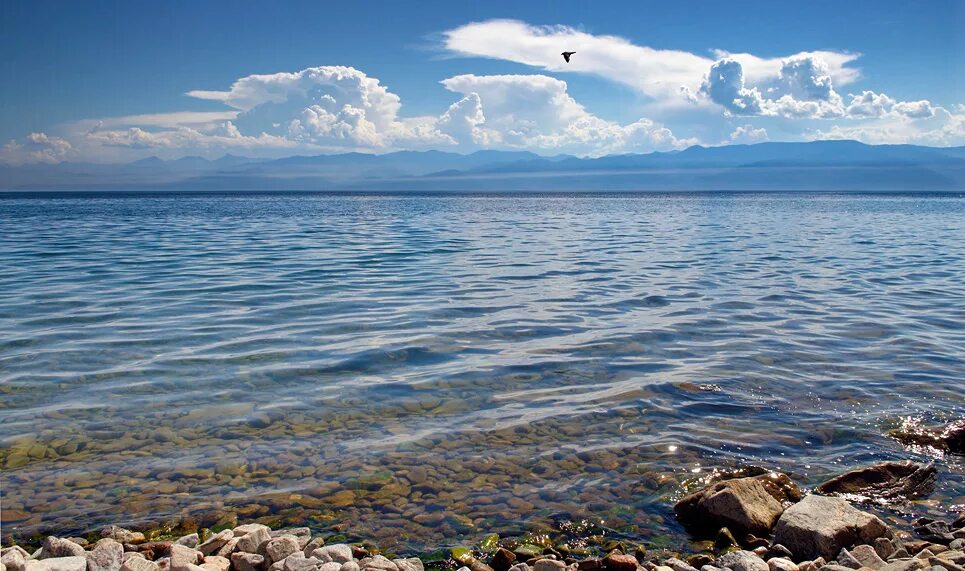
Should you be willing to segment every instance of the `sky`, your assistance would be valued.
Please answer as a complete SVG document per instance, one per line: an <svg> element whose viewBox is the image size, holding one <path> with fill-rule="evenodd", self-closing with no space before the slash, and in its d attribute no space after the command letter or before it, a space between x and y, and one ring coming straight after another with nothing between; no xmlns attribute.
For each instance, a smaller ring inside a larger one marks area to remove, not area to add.
<svg viewBox="0 0 965 571"><path fill-rule="evenodd" d="M434 149L458 152L499 149L585 156L676 150L687 146L850 138L873 144L965 145L965 0L754 2L653 1L571 2L247 2L243 1L83 2L5 0L0 13L0 163L125 162L154 155L167 159L197 155L215 159L227 153L254 157ZM576 51L568 65L559 54Z"/></svg>

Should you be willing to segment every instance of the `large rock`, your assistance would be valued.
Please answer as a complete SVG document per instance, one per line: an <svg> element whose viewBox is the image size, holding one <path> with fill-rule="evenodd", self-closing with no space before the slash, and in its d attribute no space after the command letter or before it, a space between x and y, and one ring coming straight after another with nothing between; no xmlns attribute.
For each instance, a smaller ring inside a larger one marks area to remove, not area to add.
<svg viewBox="0 0 965 571"><path fill-rule="evenodd" d="M266 544L265 551L269 564L273 564L282 561L289 556L296 552L300 552L299 542L297 538L293 536L280 536L268 540Z"/></svg>
<svg viewBox="0 0 965 571"><path fill-rule="evenodd" d="M876 538L889 535L890 531L885 523L875 516L856 509L846 501L839 498L811 495L786 510L778 521L774 535L774 543L778 543L788 548L798 560L808 559L820 556L828 560L834 558L843 548L859 543L873 543Z"/></svg>
<svg viewBox="0 0 965 571"><path fill-rule="evenodd" d="M924 427L917 424L908 424L890 432L890 435L904 444L912 446L926 446L957 454L965 454L965 418L950 423L943 427Z"/></svg>
<svg viewBox="0 0 965 571"><path fill-rule="evenodd" d="M44 559L44 563L50 571L87 571L87 560L85 556L67 556L65 557L57 557Z"/></svg>
<svg viewBox="0 0 965 571"><path fill-rule="evenodd" d="M727 553L716 560L716 566L724 568L729 568L735 571L769 571L769 567L767 563L756 554L750 551L738 550Z"/></svg>
<svg viewBox="0 0 965 571"><path fill-rule="evenodd" d="M265 526L251 527L250 531L239 536L238 530L249 526L239 526L239 528L235 528L235 535L238 540L235 548L236 551L257 554L262 545L271 539L269 529Z"/></svg>
<svg viewBox="0 0 965 571"><path fill-rule="evenodd" d="M121 544L115 540L110 538L104 538L96 542L92 550L86 553L88 571L120 571L124 558L124 550Z"/></svg>
<svg viewBox="0 0 965 571"><path fill-rule="evenodd" d="M9 547L4 549L0 558L0 562L5 566L8 571L24 571L29 554L24 550L18 546Z"/></svg>
<svg viewBox="0 0 965 571"><path fill-rule="evenodd" d="M39 559L71 557L85 557L85 551L83 547L72 541L51 536L49 536L44 541Z"/></svg>
<svg viewBox="0 0 965 571"><path fill-rule="evenodd" d="M751 533L757 535L768 535L785 508L783 500L794 501L801 493L786 475L773 473L758 476L724 480L713 484L678 501L674 508L676 516L689 530L702 534L716 532L724 526L741 536Z"/></svg>
<svg viewBox="0 0 965 571"><path fill-rule="evenodd" d="M187 546L178 544L174 544L171 548L170 557L170 571L185 571L189 565L197 565L202 562L204 557L201 552Z"/></svg>
<svg viewBox="0 0 965 571"><path fill-rule="evenodd" d="M863 501L869 500L890 503L928 495L933 489L937 474L936 468L931 464L926 465L909 462L884 462L860 469L850 471L824 482L815 489L816 494L851 496Z"/></svg>

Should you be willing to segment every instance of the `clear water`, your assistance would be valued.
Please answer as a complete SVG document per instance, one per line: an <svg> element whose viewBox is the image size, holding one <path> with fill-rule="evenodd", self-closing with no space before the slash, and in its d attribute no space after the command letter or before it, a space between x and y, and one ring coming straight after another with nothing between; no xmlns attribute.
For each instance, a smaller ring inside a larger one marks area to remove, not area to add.
<svg viewBox="0 0 965 571"><path fill-rule="evenodd" d="M6 538L48 530L82 530L111 521L150 526L191 515L206 525L237 516L278 524L301 523L408 552L472 541L486 535L591 523L594 531L642 540L683 536L668 510L682 483L716 469L750 465L785 470L804 485L878 459L936 460L941 474L935 494L905 510L939 512L965 497L963 459L904 449L885 434L905 416L938 423L965 415L965 202L961 195L761 194L526 195L163 194L3 195L0 199L0 461Z"/></svg>

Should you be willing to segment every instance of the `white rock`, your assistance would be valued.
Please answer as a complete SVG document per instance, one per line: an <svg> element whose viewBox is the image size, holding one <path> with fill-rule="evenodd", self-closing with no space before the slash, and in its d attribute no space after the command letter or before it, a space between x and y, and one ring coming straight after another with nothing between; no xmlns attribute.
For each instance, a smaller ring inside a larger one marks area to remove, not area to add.
<svg viewBox="0 0 965 571"><path fill-rule="evenodd" d="M237 535L239 527L235 529L235 533L238 540L236 547L236 551L258 554L262 545L271 539L267 526L261 526L250 531L250 532L239 537Z"/></svg>
<svg viewBox="0 0 965 571"><path fill-rule="evenodd" d="M170 567L171 571L187 571L186 568L189 565L196 565L203 560L203 555L201 552L189 547L175 543L171 545L170 558Z"/></svg>
<svg viewBox="0 0 965 571"><path fill-rule="evenodd" d="M87 571L87 559L83 556L68 556L66 557L45 558L44 563L50 571Z"/></svg>
<svg viewBox="0 0 965 571"><path fill-rule="evenodd" d="M717 559L716 564L718 566L732 569L734 571L769 571L769 567L767 563L756 554L749 551L742 550L738 551L732 551Z"/></svg>
<svg viewBox="0 0 965 571"><path fill-rule="evenodd" d="M358 562L354 561L344 562L346 563L341 564L339 571L360 571L361 569Z"/></svg>
<svg viewBox="0 0 965 571"><path fill-rule="evenodd" d="M336 562L326 562L328 563L323 563L318 567L318 571L339 571L344 564Z"/></svg>
<svg viewBox="0 0 965 571"><path fill-rule="evenodd" d="M533 565L534 571L562 571L566 566L564 562L553 559L545 558L536 561Z"/></svg>
<svg viewBox="0 0 965 571"><path fill-rule="evenodd" d="M415 557L413 558L402 558L394 559L393 561L400 571L424 571L424 565L420 558Z"/></svg>
<svg viewBox="0 0 965 571"><path fill-rule="evenodd" d="M124 551L122 545L115 540L110 538L104 538L96 542L92 550L86 553L88 571L119 571L123 563Z"/></svg>
<svg viewBox="0 0 965 571"><path fill-rule="evenodd" d="M126 557L124 564L122 566L121 571L158 571L160 567L157 563L150 561L143 557L133 557Z"/></svg>
<svg viewBox="0 0 965 571"><path fill-rule="evenodd" d="M377 555L365 558L358 562L362 570L384 571L399 571L395 563L381 555Z"/></svg>
<svg viewBox="0 0 965 571"><path fill-rule="evenodd" d="M312 552L312 556L318 559L324 563L331 562L335 562L344 563L353 560L352 550L350 546L346 544L334 544L321 547Z"/></svg>
<svg viewBox="0 0 965 571"><path fill-rule="evenodd" d="M24 571L29 554L24 550L18 546L14 546L9 548L4 549L2 556L0 556L0 562L5 566L8 571Z"/></svg>
<svg viewBox="0 0 965 571"><path fill-rule="evenodd" d="M786 510L779 519L774 534L773 542L784 545L798 558L821 556L828 559L836 556L842 548L858 543L869 543L889 533L887 525L875 516L853 508L845 499L810 495Z"/></svg>

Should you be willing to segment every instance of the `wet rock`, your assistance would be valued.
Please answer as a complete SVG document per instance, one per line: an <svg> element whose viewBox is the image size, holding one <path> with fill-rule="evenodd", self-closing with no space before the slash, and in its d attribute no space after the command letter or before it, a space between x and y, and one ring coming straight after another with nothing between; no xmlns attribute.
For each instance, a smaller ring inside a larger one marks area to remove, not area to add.
<svg viewBox="0 0 965 571"><path fill-rule="evenodd" d="M799 559L821 556L829 559L836 556L842 548L857 543L870 543L879 537L888 535L890 531L883 521L875 516L853 508L847 501L837 498L811 495L786 510L778 521L774 535L774 542L784 545Z"/></svg>
<svg viewBox="0 0 965 571"><path fill-rule="evenodd" d="M300 552L299 542L297 538L293 536L280 536L268 540L265 545L265 551L269 565L283 560L289 556L296 552Z"/></svg>
<svg viewBox="0 0 965 571"><path fill-rule="evenodd" d="M424 565L420 558L415 557L411 558L405 558L393 559L392 561L400 571L424 571Z"/></svg>
<svg viewBox="0 0 965 571"><path fill-rule="evenodd" d="M255 553L247 552L236 552L231 555L231 561L235 571L260 571L264 568L265 561L264 557Z"/></svg>
<svg viewBox="0 0 965 571"><path fill-rule="evenodd" d="M728 528L724 527L719 530L715 539L714 546L716 551L721 552L731 548L738 547L739 545L736 539Z"/></svg>
<svg viewBox="0 0 965 571"><path fill-rule="evenodd" d="M533 565L533 571L563 571L566 567L565 563L557 560L544 558L536 561Z"/></svg>
<svg viewBox="0 0 965 571"><path fill-rule="evenodd" d="M607 556L603 558L603 566L606 571L635 571L637 567L638 561L634 556L614 550L610 552Z"/></svg>
<svg viewBox="0 0 965 571"><path fill-rule="evenodd" d="M145 541L145 537L143 533L129 530L115 525L111 525L103 528L99 531L102 538L109 538L121 543L140 543Z"/></svg>
<svg viewBox="0 0 965 571"><path fill-rule="evenodd" d="M215 553L219 550L232 539L234 538L234 534L233 530L224 530L213 535L205 541L196 547L198 551L205 555L211 555Z"/></svg>
<svg viewBox="0 0 965 571"><path fill-rule="evenodd" d="M789 559L782 557L776 557L767 560L767 564L770 571L799 571L798 565Z"/></svg>
<svg viewBox="0 0 965 571"><path fill-rule="evenodd" d="M496 571L507 571L514 563L516 559L516 555L512 552L504 548L499 548L493 556L490 562L490 566Z"/></svg>
<svg viewBox="0 0 965 571"><path fill-rule="evenodd" d="M699 569L706 565L710 565L714 562L713 558L706 554L696 554L688 557L686 562L693 567Z"/></svg>
<svg viewBox="0 0 965 571"><path fill-rule="evenodd" d="M185 535L177 539L174 543L180 545L192 548L197 548L199 541L199 536L196 532L191 534Z"/></svg>
<svg viewBox="0 0 965 571"><path fill-rule="evenodd" d="M769 571L769 567L767 563L757 555L749 551L741 550L736 550L728 553L717 559L716 565L720 567L732 569L734 571Z"/></svg>
<svg viewBox="0 0 965 571"><path fill-rule="evenodd" d="M766 539L757 537L752 534L748 534L744 540L743 545L749 548L768 547L771 543Z"/></svg>
<svg viewBox="0 0 965 571"><path fill-rule="evenodd" d="M114 539L108 538L104 538L96 542L92 550L86 553L88 571L119 571L123 563L124 551L122 545Z"/></svg>
<svg viewBox="0 0 965 571"><path fill-rule="evenodd" d="M87 559L83 556L67 556L65 557L58 557L45 559L44 563L47 569L51 571L87 571Z"/></svg>
<svg viewBox="0 0 965 571"><path fill-rule="evenodd" d="M884 462L860 469L850 471L824 482L816 488L815 492L824 495L832 495L853 496L864 501L868 500L886 503L891 503L926 496L933 490L937 474L936 468L931 464L926 465L914 463L910 462Z"/></svg>
<svg viewBox="0 0 965 571"><path fill-rule="evenodd" d="M915 424L908 424L889 433L893 438L906 445L926 446L958 454L965 454L965 418L950 423L942 427L925 427Z"/></svg>
<svg viewBox="0 0 965 571"><path fill-rule="evenodd" d="M85 557L85 551L83 547L69 540L59 538L52 536L48 536L44 541L39 559L71 557Z"/></svg>
<svg viewBox="0 0 965 571"><path fill-rule="evenodd" d="M170 567L171 571L184 571L188 565L197 565L203 561L204 556L201 552L187 546L178 544L173 544L170 553Z"/></svg>
<svg viewBox="0 0 965 571"><path fill-rule="evenodd" d="M675 558L669 558L663 564L669 567L675 571L698 571L695 567L679 559Z"/></svg>
<svg viewBox="0 0 965 571"><path fill-rule="evenodd" d="M312 552L312 556L325 563L332 562L344 563L352 560L353 556L351 546L344 544L334 544L319 548Z"/></svg>
<svg viewBox="0 0 965 571"><path fill-rule="evenodd" d="M159 565L142 557L130 557L122 564L121 571L159 571Z"/></svg>
<svg viewBox="0 0 965 571"><path fill-rule="evenodd" d="M733 479L721 481L686 496L676 503L674 510L678 519L685 527L697 533L710 533L724 527L740 534L753 533L759 535L767 535L783 512L785 507L778 497L787 497L788 493L768 474L758 476Z"/></svg>
<svg viewBox="0 0 965 571"><path fill-rule="evenodd" d="M939 521L929 521L923 523L915 528L915 531L922 539L930 542L939 543L946 545L955 539L951 532L951 528L947 523Z"/></svg>

